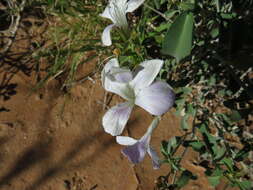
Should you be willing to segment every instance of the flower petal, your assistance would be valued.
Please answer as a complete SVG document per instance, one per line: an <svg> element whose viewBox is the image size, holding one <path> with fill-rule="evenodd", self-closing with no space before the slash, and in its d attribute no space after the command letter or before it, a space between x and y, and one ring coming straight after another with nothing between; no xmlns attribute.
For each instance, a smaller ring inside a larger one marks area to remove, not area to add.
<svg viewBox="0 0 253 190"><path fill-rule="evenodd" d="M114 19L111 15L110 10L111 12L111 8L109 4L105 9L101 15L100 13L100 16L106 18L110 19L113 23L115 23Z"/></svg>
<svg viewBox="0 0 253 190"><path fill-rule="evenodd" d="M136 143L130 146L128 146L122 150L122 153L134 164L136 164L142 161L144 158L147 151L148 146L150 138L146 138L145 141L139 141Z"/></svg>
<svg viewBox="0 0 253 190"><path fill-rule="evenodd" d="M117 3L118 8L125 7L127 2L127 0L114 0L115 3Z"/></svg>
<svg viewBox="0 0 253 190"><path fill-rule="evenodd" d="M117 59L115 58L111 59L110 59L104 67L104 68L101 74L102 81L102 85L107 91L115 93L124 98L128 100L132 100L134 97L134 93L133 89L131 89L127 82L132 79L132 74L129 70L121 68L119 68L119 64Z"/></svg>
<svg viewBox="0 0 253 190"><path fill-rule="evenodd" d="M102 121L103 125L105 131L113 136L116 136L121 134L130 116L133 106L127 102L125 102L117 105L108 110L105 114Z"/></svg>
<svg viewBox="0 0 253 190"><path fill-rule="evenodd" d="M143 4L145 0L129 0L127 4L128 6L127 7L127 11L125 12L132 12L136 10L140 5L141 7L141 4Z"/></svg>
<svg viewBox="0 0 253 190"><path fill-rule="evenodd" d="M102 41L103 45L108 46L110 46L112 44L111 35L110 34L111 30L115 25L116 24L112 24L108 26L107 26L104 30L102 34Z"/></svg>
<svg viewBox="0 0 253 190"><path fill-rule="evenodd" d="M126 145L127 146L132 145L138 142L137 141L137 140L134 139L130 137L124 136L117 136L116 139L117 143L121 145Z"/></svg>
<svg viewBox="0 0 253 190"><path fill-rule="evenodd" d="M161 164L160 161L159 157L156 151L151 147L150 146L147 150L147 151L150 156L152 160L153 168L155 169L159 169Z"/></svg>
<svg viewBox="0 0 253 190"><path fill-rule="evenodd" d="M109 73L112 67L119 67L119 64L117 59L115 58L113 58L109 60L105 65L101 73L102 85L107 91L108 86L107 82L109 81L105 79L107 79L106 77L106 73Z"/></svg>
<svg viewBox="0 0 253 190"><path fill-rule="evenodd" d="M135 95L133 90L129 84L127 83L123 83L112 80L110 77L106 77L105 82L106 90L110 92L114 93L129 101L133 102L134 101Z"/></svg>
<svg viewBox="0 0 253 190"><path fill-rule="evenodd" d="M102 82L102 86L106 89L106 83L105 85L106 81L107 83L106 76L110 75L108 76L112 79L111 80L119 82L126 83L132 80L133 76L132 77L132 73L129 69L121 68L119 66L118 60L116 58L112 58L106 63L101 73Z"/></svg>
<svg viewBox="0 0 253 190"><path fill-rule="evenodd" d="M158 117L156 117L152 122L147 131L142 137L141 139L137 141L136 140L129 137L117 137L117 141L119 144L128 145L126 144L130 145L128 146L122 150L122 153L134 164L136 164L140 162L144 159L146 152L149 151L150 153L150 145L149 145L151 138L152 132L157 126L159 122L160 118ZM155 153L152 152L152 156L154 157L154 168L158 167L157 166L157 158L155 157ZM134 141L136 141L137 142L135 144Z"/></svg>
<svg viewBox="0 0 253 190"><path fill-rule="evenodd" d="M158 81L145 88L140 90L136 97L135 104L141 107L150 113L154 115L161 115L168 111L173 105L175 99L175 95L173 91L170 86L166 83L161 81Z"/></svg>
<svg viewBox="0 0 253 190"><path fill-rule="evenodd" d="M126 83L132 80L133 76L132 78L132 72L128 69L116 67L112 67L109 73L109 75L111 75L116 81Z"/></svg>
<svg viewBox="0 0 253 190"><path fill-rule="evenodd" d="M148 86L153 82L160 70L163 65L163 61L158 59L152 59L154 60L145 61L140 64L141 67L143 67L143 69L139 71L135 77L130 83L131 86L135 89L136 93L137 93L139 89L143 88Z"/></svg>

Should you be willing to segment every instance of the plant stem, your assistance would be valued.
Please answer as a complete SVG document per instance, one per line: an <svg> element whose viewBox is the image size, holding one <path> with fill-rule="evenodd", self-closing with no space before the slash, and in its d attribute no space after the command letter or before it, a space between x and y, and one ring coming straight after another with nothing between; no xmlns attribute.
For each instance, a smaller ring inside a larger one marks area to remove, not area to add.
<svg viewBox="0 0 253 190"><path fill-rule="evenodd" d="M146 3L144 3L144 6L148 8L162 17L167 21L171 23L173 23L173 21L166 17L166 15L157 10L150 6Z"/></svg>
<svg viewBox="0 0 253 190"><path fill-rule="evenodd" d="M196 114L195 116L192 123L192 130L190 139L189 139L190 141L193 140L193 139L195 135L195 131L196 127L195 128L196 118ZM182 153L179 160L178 160L177 164L179 165L181 162L183 158L186 154L189 149L189 147L186 147ZM175 183L178 170L176 170L173 176L172 180L172 184L173 184ZM197 109L196 112L197 114Z"/></svg>

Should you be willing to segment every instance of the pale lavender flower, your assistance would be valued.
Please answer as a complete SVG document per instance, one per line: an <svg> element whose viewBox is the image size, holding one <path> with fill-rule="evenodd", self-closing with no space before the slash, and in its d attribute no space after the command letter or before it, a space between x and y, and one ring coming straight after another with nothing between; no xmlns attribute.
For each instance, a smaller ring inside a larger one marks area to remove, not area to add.
<svg viewBox="0 0 253 190"><path fill-rule="evenodd" d="M160 166L160 162L159 158L157 154L152 148L150 145L150 141L152 132L157 125L158 125L159 119L157 116L152 122L147 131L139 140L134 139L130 137L124 136L117 136L116 139L117 143L121 144L122 145L126 145L127 147L122 150L123 155L124 155L134 164L140 163L144 158L147 152L149 154L152 160L153 166L154 169L158 169Z"/></svg>
<svg viewBox="0 0 253 190"><path fill-rule="evenodd" d="M109 109L104 116L102 121L104 129L106 132L114 136L120 135L122 132L129 118L134 105L137 105L143 108L150 113L157 116L164 114L166 112L173 106L175 97L174 93L172 89L166 82L158 81L154 81L161 68L163 64L163 61L158 59L151 60L140 63L140 68L137 73L133 73L127 69L120 68L117 59L113 58L106 64L102 72L102 84L106 91L115 93L127 100L127 102L119 104Z"/></svg>
<svg viewBox="0 0 253 190"><path fill-rule="evenodd" d="M102 16L102 17L110 19L113 23L105 28L102 34L102 43L106 46L110 46L112 43L110 34L111 30L114 26L125 29L128 27L128 23L127 20L126 15L128 12L132 12L138 8L144 1L145 0L109 0L109 3L102 14L99 15Z"/></svg>

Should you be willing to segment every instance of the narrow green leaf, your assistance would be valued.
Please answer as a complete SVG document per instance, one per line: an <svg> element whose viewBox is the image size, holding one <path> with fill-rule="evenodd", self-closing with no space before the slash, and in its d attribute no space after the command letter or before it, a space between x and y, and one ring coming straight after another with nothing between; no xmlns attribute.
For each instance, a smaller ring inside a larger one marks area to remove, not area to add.
<svg viewBox="0 0 253 190"><path fill-rule="evenodd" d="M179 12L178 10L168 10L165 12L165 16L169 19L171 19L175 14Z"/></svg>
<svg viewBox="0 0 253 190"><path fill-rule="evenodd" d="M193 147L191 148L198 152L202 152L201 151L203 152L203 150L205 147L204 143L200 141L194 140L196 141L193 141L189 142L189 146Z"/></svg>
<svg viewBox="0 0 253 190"><path fill-rule="evenodd" d="M184 12L176 18L175 22L172 24L165 36L164 43L163 41L162 48L162 52L163 54L172 56L176 58L177 62L189 55L191 53L192 45L193 25L194 21L193 14L192 12Z"/></svg>
<svg viewBox="0 0 253 190"><path fill-rule="evenodd" d="M168 156L169 155L167 147L168 147L168 142L166 141L162 141L161 143L162 147L161 145L161 152L165 155L163 156Z"/></svg>
<svg viewBox="0 0 253 190"><path fill-rule="evenodd" d="M224 156L226 152L226 148L224 147L218 147L217 151L213 153L215 154L214 160L219 160Z"/></svg>
<svg viewBox="0 0 253 190"><path fill-rule="evenodd" d="M247 180L243 180L245 181L238 182L240 187L245 190L250 190L252 187L252 182Z"/></svg>
<svg viewBox="0 0 253 190"><path fill-rule="evenodd" d="M188 130L190 128L188 124L188 115L184 115L184 116L181 120L181 129L184 130Z"/></svg>
<svg viewBox="0 0 253 190"><path fill-rule="evenodd" d="M233 164L234 166L232 159L228 158L224 158L221 162L227 167L230 172L234 171L233 170Z"/></svg>
<svg viewBox="0 0 253 190"><path fill-rule="evenodd" d="M221 176L211 176L207 178L209 179L208 180L211 185L215 187L216 186L220 183L220 180Z"/></svg>
<svg viewBox="0 0 253 190"><path fill-rule="evenodd" d="M219 148L218 144L217 143L217 139L218 141L217 137L214 136L210 134L208 130L207 131L207 127L206 124L201 124L200 128L199 129L203 136L204 140L205 143L207 147L212 153L213 156L214 154L214 157L217 152Z"/></svg>
<svg viewBox="0 0 253 190"><path fill-rule="evenodd" d="M192 105L194 104L189 104L191 103L187 104L187 108L186 113L194 117L196 113L196 110L194 106Z"/></svg>
<svg viewBox="0 0 253 190"><path fill-rule="evenodd" d="M242 149L237 153L235 157L235 161L242 161L250 154L248 153L252 150L252 146L251 148L250 144L248 144L244 146L243 149Z"/></svg>
<svg viewBox="0 0 253 190"><path fill-rule="evenodd" d="M185 186L189 181L189 180L193 179L191 180L195 180L197 177L192 174L193 173L187 170L186 170L184 171L183 171L181 175L177 181L176 184L179 189Z"/></svg>
<svg viewBox="0 0 253 190"><path fill-rule="evenodd" d="M210 33L212 37L212 38L216 38L219 34L219 28L214 28Z"/></svg>
<svg viewBox="0 0 253 190"><path fill-rule="evenodd" d="M180 141L180 137L176 136L174 137L172 137L168 142L167 146L167 150L168 154L169 154L173 153L175 149L178 145Z"/></svg>
<svg viewBox="0 0 253 190"><path fill-rule="evenodd" d="M195 6L194 3L188 2L181 2L179 6L181 9L186 11L190 10L194 10Z"/></svg>

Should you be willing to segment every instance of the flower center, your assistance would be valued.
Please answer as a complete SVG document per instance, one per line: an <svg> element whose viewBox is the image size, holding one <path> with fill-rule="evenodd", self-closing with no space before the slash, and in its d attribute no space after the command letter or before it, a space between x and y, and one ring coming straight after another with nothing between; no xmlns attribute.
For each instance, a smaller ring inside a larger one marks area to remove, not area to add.
<svg viewBox="0 0 253 190"><path fill-rule="evenodd" d="M129 85L128 84L125 92L125 96L126 95L128 101L132 104L134 104L136 96L135 95L134 89Z"/></svg>

